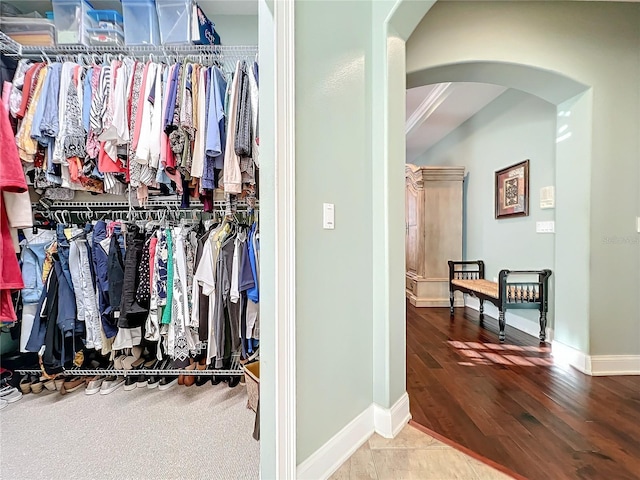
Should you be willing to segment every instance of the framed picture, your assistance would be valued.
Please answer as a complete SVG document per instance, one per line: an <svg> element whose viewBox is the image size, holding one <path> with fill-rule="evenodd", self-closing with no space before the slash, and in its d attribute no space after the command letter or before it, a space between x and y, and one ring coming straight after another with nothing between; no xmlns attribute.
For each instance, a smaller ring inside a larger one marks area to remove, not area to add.
<svg viewBox="0 0 640 480"><path fill-rule="evenodd" d="M529 159L505 168L495 172L495 219L523 216L528 216L529 212Z"/></svg>

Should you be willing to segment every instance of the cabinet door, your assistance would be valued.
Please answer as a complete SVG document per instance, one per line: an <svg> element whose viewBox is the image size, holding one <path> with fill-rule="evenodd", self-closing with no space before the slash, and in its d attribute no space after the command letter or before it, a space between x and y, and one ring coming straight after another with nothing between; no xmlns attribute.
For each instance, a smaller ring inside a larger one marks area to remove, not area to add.
<svg viewBox="0 0 640 480"><path fill-rule="evenodd" d="M417 193L411 188L407 186L405 189L406 213L405 218L405 237L406 259L406 271L417 275L418 265L418 198Z"/></svg>

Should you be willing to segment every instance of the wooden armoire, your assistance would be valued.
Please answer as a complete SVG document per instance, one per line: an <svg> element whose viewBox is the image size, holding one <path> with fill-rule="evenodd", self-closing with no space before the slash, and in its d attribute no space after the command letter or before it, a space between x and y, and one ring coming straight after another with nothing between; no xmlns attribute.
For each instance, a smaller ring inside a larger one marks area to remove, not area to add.
<svg viewBox="0 0 640 480"><path fill-rule="evenodd" d="M463 194L464 167L428 166L418 166L407 163L405 171L406 228L405 233L406 257L406 295L412 305L419 307L449 307L448 260L462 260ZM464 306L463 297L457 292L454 306Z"/></svg>

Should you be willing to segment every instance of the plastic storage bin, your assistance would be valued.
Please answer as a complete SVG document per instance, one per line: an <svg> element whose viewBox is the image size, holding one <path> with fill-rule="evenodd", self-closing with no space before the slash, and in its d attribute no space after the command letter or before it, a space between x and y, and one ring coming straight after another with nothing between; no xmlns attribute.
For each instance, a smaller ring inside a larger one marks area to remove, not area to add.
<svg viewBox="0 0 640 480"><path fill-rule="evenodd" d="M122 46L126 43L123 34L116 29L102 28L96 28L94 29L88 29L88 34L90 45L97 46Z"/></svg>
<svg viewBox="0 0 640 480"><path fill-rule="evenodd" d="M125 42L128 45L160 45L160 36L155 2L152 0L122 0L124 30Z"/></svg>
<svg viewBox="0 0 640 480"><path fill-rule="evenodd" d="M117 11L111 10L94 10L89 12L90 17L92 18L97 29L107 29L116 30L123 34L124 33L123 18Z"/></svg>
<svg viewBox="0 0 640 480"><path fill-rule="evenodd" d="M95 27L89 13L93 9L90 3L85 0L52 0L54 21L56 32L57 44L81 44L88 45L87 29Z"/></svg>
<svg viewBox="0 0 640 480"><path fill-rule="evenodd" d="M18 17L0 17L0 30L8 36L17 42L24 45L32 45L53 46L55 43L55 27L52 21L44 18Z"/></svg>
<svg viewBox="0 0 640 480"><path fill-rule="evenodd" d="M194 6L193 0L156 0L156 4L162 44L190 44L191 40L192 22L191 22Z"/></svg>

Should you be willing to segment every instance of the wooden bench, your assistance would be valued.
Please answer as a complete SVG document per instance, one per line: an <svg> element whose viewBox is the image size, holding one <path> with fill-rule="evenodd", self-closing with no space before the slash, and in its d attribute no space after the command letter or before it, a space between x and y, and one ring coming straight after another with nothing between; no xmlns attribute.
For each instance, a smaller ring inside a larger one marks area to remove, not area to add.
<svg viewBox="0 0 640 480"><path fill-rule="evenodd" d="M489 281L484 278L484 261L449 261L449 274L450 312L453 316L454 292L459 291L479 299L480 305L479 309L481 323L484 317L484 300L489 301L499 309L499 338L502 343L505 339L505 313L507 309L538 309L540 313L540 331L539 338L541 342L545 342L548 305L548 279L552 273L550 269L538 270L500 270L497 283ZM537 275L537 281L509 281L510 275Z"/></svg>

